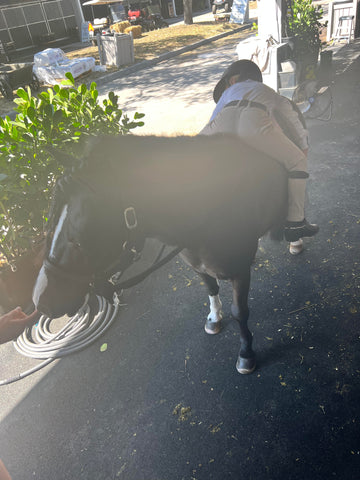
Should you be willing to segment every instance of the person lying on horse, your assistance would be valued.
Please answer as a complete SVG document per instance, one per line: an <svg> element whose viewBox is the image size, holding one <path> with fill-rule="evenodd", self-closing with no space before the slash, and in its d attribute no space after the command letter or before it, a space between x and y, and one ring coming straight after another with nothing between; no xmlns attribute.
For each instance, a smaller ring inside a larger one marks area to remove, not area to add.
<svg viewBox="0 0 360 480"><path fill-rule="evenodd" d="M285 167L289 174L288 189L288 211L284 234L287 241L295 242L304 237L314 236L319 230L318 225L308 223L304 215L306 181L308 177L307 157L308 147L308 133L302 114L293 102L277 93L271 88L263 84L262 74L258 66L252 61L243 59L234 62L227 68L214 88L213 95L216 106L208 123L201 131L199 135L209 135L221 133L234 134L241 138L243 142L275 159Z"/></svg>

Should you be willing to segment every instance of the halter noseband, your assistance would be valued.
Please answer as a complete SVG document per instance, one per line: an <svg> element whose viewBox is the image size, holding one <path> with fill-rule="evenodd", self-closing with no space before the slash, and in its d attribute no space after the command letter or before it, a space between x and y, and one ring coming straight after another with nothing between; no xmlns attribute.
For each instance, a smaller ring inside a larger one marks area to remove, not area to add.
<svg viewBox="0 0 360 480"><path fill-rule="evenodd" d="M43 262L43 266L45 270L56 275L58 277L60 277L65 280L73 280L79 283L90 283L93 277L93 274L84 275L86 274L79 274L72 272L68 272L61 267L55 264L47 257Z"/></svg>

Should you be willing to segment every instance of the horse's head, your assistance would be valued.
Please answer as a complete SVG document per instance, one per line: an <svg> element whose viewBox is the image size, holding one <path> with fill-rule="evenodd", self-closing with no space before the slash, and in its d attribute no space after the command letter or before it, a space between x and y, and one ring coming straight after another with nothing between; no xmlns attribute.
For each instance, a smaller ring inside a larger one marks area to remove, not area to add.
<svg viewBox="0 0 360 480"><path fill-rule="evenodd" d="M126 229L123 218L110 192L106 195L100 194L82 181L65 181L65 186L58 183L55 193L52 209L50 215L46 256L36 282L33 293L33 301L37 309L44 314L52 318L56 318L65 314L73 315L82 304L92 282L96 274L105 270L117 257L123 243L126 239Z"/></svg>

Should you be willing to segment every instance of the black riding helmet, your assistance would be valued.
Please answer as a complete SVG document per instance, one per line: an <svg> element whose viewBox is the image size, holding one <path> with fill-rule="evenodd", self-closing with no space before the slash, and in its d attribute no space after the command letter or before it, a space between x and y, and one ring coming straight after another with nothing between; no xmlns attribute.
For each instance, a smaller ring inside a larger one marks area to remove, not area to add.
<svg viewBox="0 0 360 480"><path fill-rule="evenodd" d="M234 75L240 75L240 81L244 81L250 79L255 81L262 82L262 74L259 68L255 63L251 61L246 59L242 59L234 62L226 69L222 76L220 80L215 87L213 93L213 97L216 104L219 100L222 94L225 90L228 79Z"/></svg>

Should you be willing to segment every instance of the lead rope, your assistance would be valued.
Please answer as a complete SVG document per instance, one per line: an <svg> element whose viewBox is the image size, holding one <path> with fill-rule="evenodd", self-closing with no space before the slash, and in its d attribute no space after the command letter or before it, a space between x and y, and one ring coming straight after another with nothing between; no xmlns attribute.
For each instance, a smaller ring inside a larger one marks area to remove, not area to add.
<svg viewBox="0 0 360 480"><path fill-rule="evenodd" d="M36 359L45 359L42 363L14 377L0 381L0 386L11 384L28 376L38 371L57 359L85 348L99 338L110 326L116 317L121 306L118 295L115 292L112 304L102 296L96 296L98 304L98 310L96 314L91 314L91 309L88 302L93 299L87 295L83 304L75 315L69 319L65 326L59 331L55 333L50 332L51 319L43 315L39 320L37 326L27 328L14 342L14 346L17 351L25 356Z"/></svg>

